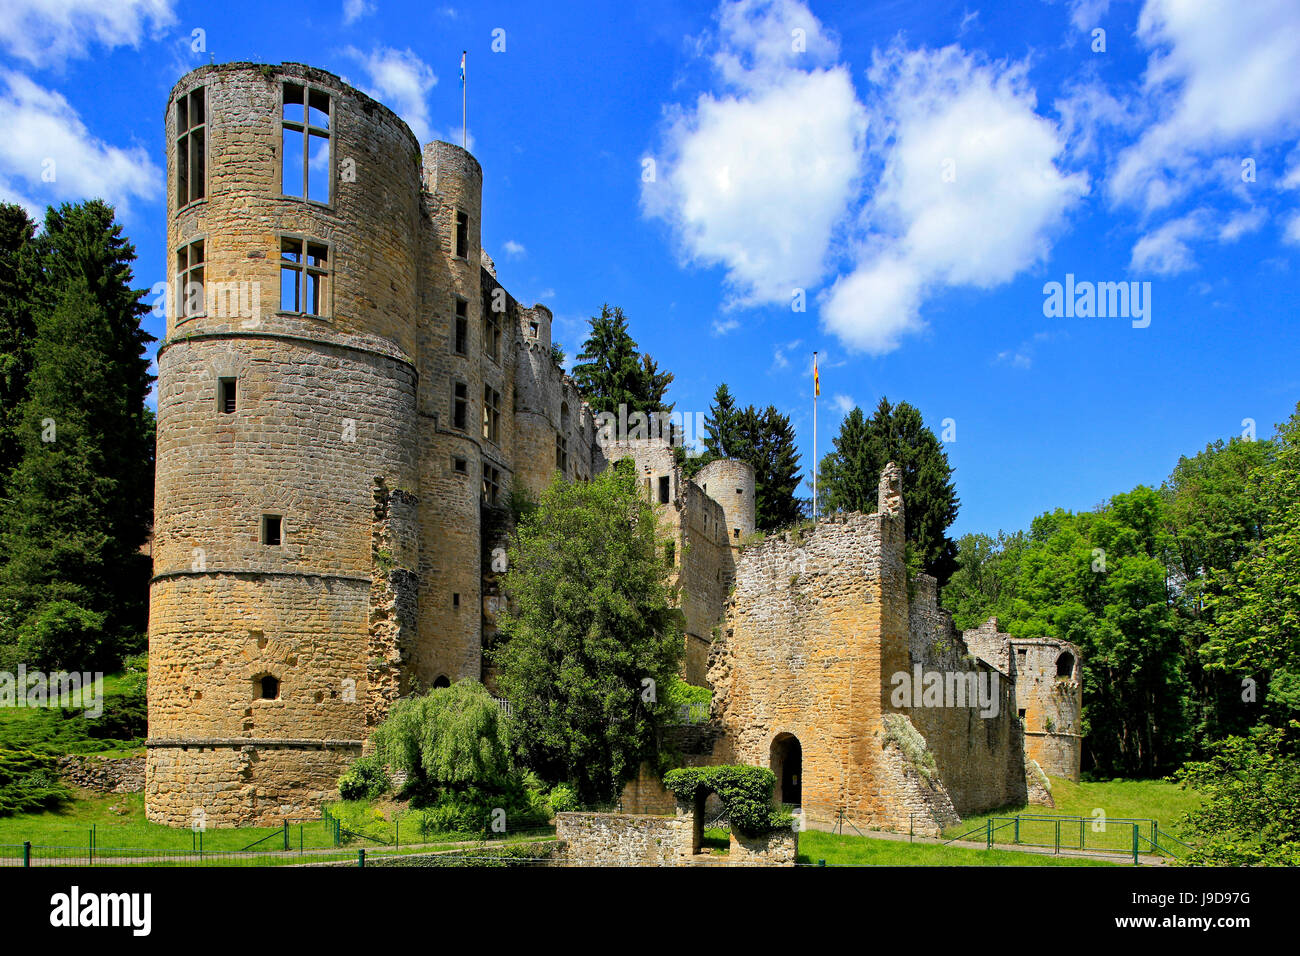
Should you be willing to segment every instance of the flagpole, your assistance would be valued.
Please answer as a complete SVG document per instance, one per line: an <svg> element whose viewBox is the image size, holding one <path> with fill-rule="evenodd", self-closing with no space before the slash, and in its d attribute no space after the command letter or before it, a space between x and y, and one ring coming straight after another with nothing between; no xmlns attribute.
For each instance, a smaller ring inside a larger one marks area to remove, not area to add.
<svg viewBox="0 0 1300 956"><path fill-rule="evenodd" d="M817 519L818 486L817 481L817 400L819 393L819 385L817 363L818 352L814 351L814 429L812 465L813 471L813 520L815 526Z"/></svg>
<svg viewBox="0 0 1300 956"><path fill-rule="evenodd" d="M466 111L467 103L467 70L466 65L467 51L463 51L462 60L462 148L467 150L467 115Z"/></svg>

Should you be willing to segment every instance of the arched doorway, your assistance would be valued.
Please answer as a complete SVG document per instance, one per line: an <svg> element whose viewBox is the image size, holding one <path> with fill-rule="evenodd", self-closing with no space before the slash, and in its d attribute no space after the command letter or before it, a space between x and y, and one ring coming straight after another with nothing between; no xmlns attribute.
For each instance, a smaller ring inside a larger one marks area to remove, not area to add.
<svg viewBox="0 0 1300 956"><path fill-rule="evenodd" d="M790 733L780 733L773 741L770 752L770 767L776 778L774 797L779 804L800 806L802 802L802 749L799 740Z"/></svg>
<svg viewBox="0 0 1300 956"><path fill-rule="evenodd" d="M440 675L434 682L432 686L435 689L450 688L451 683L448 677L444 675Z"/></svg>

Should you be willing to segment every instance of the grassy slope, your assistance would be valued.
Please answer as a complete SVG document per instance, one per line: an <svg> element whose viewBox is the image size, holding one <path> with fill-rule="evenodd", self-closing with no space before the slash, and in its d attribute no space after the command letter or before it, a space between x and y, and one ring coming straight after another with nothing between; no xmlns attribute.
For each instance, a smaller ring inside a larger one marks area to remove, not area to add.
<svg viewBox="0 0 1300 956"><path fill-rule="evenodd" d="M991 851L834 834L817 831L806 831L799 834L800 863L815 863L824 859L828 865L851 866L875 865L888 866L1083 866L1114 865L1104 860L1047 855L995 849Z"/></svg>

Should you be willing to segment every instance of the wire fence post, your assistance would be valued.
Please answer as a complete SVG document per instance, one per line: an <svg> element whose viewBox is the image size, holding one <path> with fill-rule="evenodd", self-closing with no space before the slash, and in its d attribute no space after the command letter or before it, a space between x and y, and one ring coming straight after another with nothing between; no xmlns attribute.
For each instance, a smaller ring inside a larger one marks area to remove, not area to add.
<svg viewBox="0 0 1300 956"><path fill-rule="evenodd" d="M28 869L31 865L31 841L24 841L23 846L23 867Z"/></svg>
<svg viewBox="0 0 1300 956"><path fill-rule="evenodd" d="M358 867L364 868L365 864L365 847L358 847Z"/></svg>
<svg viewBox="0 0 1300 956"><path fill-rule="evenodd" d="M1020 817L1018 813L1014 820L1014 842L1017 846L1020 841Z"/></svg>
<svg viewBox="0 0 1300 956"><path fill-rule="evenodd" d="M286 818L283 822L282 826L283 844L283 848L287 853L290 849L289 824Z"/></svg>
<svg viewBox="0 0 1300 956"><path fill-rule="evenodd" d="M914 838L914 813L909 813L909 842L913 842Z"/></svg>
<svg viewBox="0 0 1300 956"><path fill-rule="evenodd" d="M1139 824L1135 823L1132 826L1132 852L1134 865L1139 865Z"/></svg>
<svg viewBox="0 0 1300 956"><path fill-rule="evenodd" d="M1079 849L1081 850L1085 849L1085 840L1084 819L1080 816L1079 825Z"/></svg>
<svg viewBox="0 0 1300 956"><path fill-rule="evenodd" d="M988 818L986 821L986 849L991 849L993 841L993 818Z"/></svg>
<svg viewBox="0 0 1300 956"><path fill-rule="evenodd" d="M1059 819L1055 821L1055 854L1059 855L1060 851L1060 838L1061 834L1060 825L1060 821Z"/></svg>
<svg viewBox="0 0 1300 956"><path fill-rule="evenodd" d="M394 842L395 849L400 849L400 822L396 820L394 821L395 831L395 844Z"/></svg>

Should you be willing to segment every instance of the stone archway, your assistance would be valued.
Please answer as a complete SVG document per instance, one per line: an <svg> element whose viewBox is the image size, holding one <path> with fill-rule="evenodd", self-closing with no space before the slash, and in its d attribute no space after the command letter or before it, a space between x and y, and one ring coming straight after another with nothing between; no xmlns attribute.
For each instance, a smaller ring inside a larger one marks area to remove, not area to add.
<svg viewBox="0 0 1300 956"><path fill-rule="evenodd" d="M797 737L788 733L779 733L771 744L769 765L776 778L774 797L778 804L802 806L802 747Z"/></svg>

